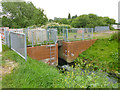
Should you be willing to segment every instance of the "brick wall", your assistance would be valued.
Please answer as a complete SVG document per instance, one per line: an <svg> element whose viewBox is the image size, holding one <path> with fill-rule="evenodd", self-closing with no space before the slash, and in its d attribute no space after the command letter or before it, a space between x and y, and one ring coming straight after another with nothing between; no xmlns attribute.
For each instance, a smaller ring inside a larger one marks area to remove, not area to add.
<svg viewBox="0 0 120 90"><path fill-rule="evenodd" d="M50 64L50 52L50 47L46 47L46 45L41 45L43 46L28 47L27 48L27 52L28 56L32 58L32 59L36 59L36 60L45 62L46 63ZM55 63L56 66L58 63L58 44L56 44L56 56L56 60L52 60L52 64L54 64ZM51 47L51 49L54 49L54 50L51 50L51 52L55 52L55 51L55 47ZM51 54L54 55L54 53ZM53 57L54 59L54 56ZM54 62L54 63L53 63L53 62Z"/></svg>
<svg viewBox="0 0 120 90"><path fill-rule="evenodd" d="M86 50L92 45L95 43L96 39L92 39L94 40L84 40L78 41L68 42L64 42L63 40L63 44L61 48L59 48L59 57L65 60L69 63L74 61L74 58L75 60L78 56L80 52L81 53Z"/></svg>

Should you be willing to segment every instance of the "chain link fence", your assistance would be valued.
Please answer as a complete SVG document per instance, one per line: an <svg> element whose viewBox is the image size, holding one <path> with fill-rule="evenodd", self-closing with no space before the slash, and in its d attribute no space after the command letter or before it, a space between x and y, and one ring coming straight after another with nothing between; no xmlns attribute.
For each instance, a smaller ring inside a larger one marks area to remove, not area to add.
<svg viewBox="0 0 120 90"><path fill-rule="evenodd" d="M22 33L12 32L10 32L10 37L11 35L10 39L11 37L11 49L17 53L23 58L27 61L27 52L26 39L26 35Z"/></svg>

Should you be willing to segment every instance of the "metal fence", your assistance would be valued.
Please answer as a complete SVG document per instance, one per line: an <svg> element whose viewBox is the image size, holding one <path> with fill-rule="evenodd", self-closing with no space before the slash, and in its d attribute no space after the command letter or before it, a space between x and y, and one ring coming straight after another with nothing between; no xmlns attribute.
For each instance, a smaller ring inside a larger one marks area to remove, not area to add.
<svg viewBox="0 0 120 90"><path fill-rule="evenodd" d="M10 32L9 31L5 31L4 35L5 33L5 44L9 46L7 47L10 47Z"/></svg>
<svg viewBox="0 0 120 90"><path fill-rule="evenodd" d="M47 33L45 29L41 29L37 30L33 29L26 29L27 40L28 41L27 44L28 45L32 46L30 45L34 46L35 45L44 43L44 41L47 41Z"/></svg>
<svg viewBox="0 0 120 90"><path fill-rule="evenodd" d="M101 32L110 30L109 26L96 26L95 29L94 33L95 32Z"/></svg>
<svg viewBox="0 0 120 90"><path fill-rule="evenodd" d="M65 41L71 41L78 40L91 39L93 38L93 28L74 28L70 29L67 29L63 30L63 37Z"/></svg>
<svg viewBox="0 0 120 90"><path fill-rule="evenodd" d="M11 49L15 51L17 53L23 58L27 61L27 50L26 39L26 35L22 33L12 32L10 32L10 37L11 35L10 39L11 37Z"/></svg>
<svg viewBox="0 0 120 90"><path fill-rule="evenodd" d="M57 37L58 33L57 35L57 29L53 29L51 28L50 30L50 27L47 31L47 41L54 41L55 44L57 41Z"/></svg>

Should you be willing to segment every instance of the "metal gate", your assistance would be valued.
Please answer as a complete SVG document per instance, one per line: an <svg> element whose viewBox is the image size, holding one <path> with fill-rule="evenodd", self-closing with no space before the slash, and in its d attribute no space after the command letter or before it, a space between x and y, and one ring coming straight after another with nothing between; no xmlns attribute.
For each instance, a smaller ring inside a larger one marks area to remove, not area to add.
<svg viewBox="0 0 120 90"><path fill-rule="evenodd" d="M10 34L11 38L10 36L11 40L11 49L17 53L23 58L27 61L27 51L26 38L26 34L14 32L11 32Z"/></svg>

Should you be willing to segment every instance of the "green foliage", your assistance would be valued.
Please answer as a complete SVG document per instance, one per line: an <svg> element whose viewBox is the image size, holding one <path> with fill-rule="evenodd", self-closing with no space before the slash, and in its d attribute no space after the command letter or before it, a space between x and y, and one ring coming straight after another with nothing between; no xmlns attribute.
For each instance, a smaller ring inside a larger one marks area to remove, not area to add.
<svg viewBox="0 0 120 90"><path fill-rule="evenodd" d="M1 13L5 16L2 17L2 24L3 26L7 26L11 28L24 28L28 26L36 24L36 25L40 25L40 26L46 23L47 22L47 18L45 14L44 15L44 10L43 10L39 8L38 9L34 6L32 2L24 2L26 1L20 2L4 2L4 0L2 2L2 6L3 12Z"/></svg>
<svg viewBox="0 0 120 90"><path fill-rule="evenodd" d="M80 68L77 64L76 67L70 71L67 71L64 73L65 77L61 77L54 82L54 87L57 88L104 88L102 87L107 88L116 88L118 87L118 83L113 84L113 82L107 80L109 79L105 77L107 77L105 73L100 71L100 69L96 74L93 70L92 72L87 70L84 70L84 71L80 69Z"/></svg>
<svg viewBox="0 0 120 90"><path fill-rule="evenodd" d="M109 40L118 40L118 36L120 35L120 31L119 33L117 32L113 34Z"/></svg>
<svg viewBox="0 0 120 90"><path fill-rule="evenodd" d="M88 65L91 64L94 69L100 69L109 73L110 72L112 72L118 74L118 41L116 40L117 38L115 33L112 37L113 37L113 39L109 38L111 39L103 39L97 40L95 44L93 45L88 49L81 54L80 55L75 61L77 62L75 63L79 63L83 65L81 66L85 66L83 68Z"/></svg>
<svg viewBox="0 0 120 90"><path fill-rule="evenodd" d="M68 24L69 23L67 19L62 19L58 21L60 24Z"/></svg>
<svg viewBox="0 0 120 90"><path fill-rule="evenodd" d="M2 86L4 88L39 88L48 87L48 88L52 87L53 83L53 81L55 78L59 78L60 77L59 73L56 68L48 65L42 62L35 60L32 59L28 57L27 62L16 53L14 51L8 50L5 52L3 52L3 57L2 55L3 60L10 59L8 60L13 60L19 63L19 65L13 70L11 74L4 76L3 75ZM6 48L6 46L4 47L3 45L3 48Z"/></svg>
<svg viewBox="0 0 120 90"><path fill-rule="evenodd" d="M14 69L13 70L11 74L4 76L3 75L2 83L2 87L5 88L88 88L86 87L93 88L103 88L107 87L112 88L117 88L118 86L118 84L116 82L115 84L111 82L106 78L104 73L100 74L102 72L98 71L98 73L92 73L89 75L87 75L91 72L87 71L84 71L84 74L83 72L80 68L79 65L75 65L77 66L69 72L65 72L64 74L60 73L55 67L51 66L48 65L42 62L35 60L32 59L28 57L27 62L16 53L14 51L8 50L6 46L3 45L3 50L4 48L3 55L3 60L10 59L8 60L13 60L19 63L19 65ZM84 58L84 55L83 56Z"/></svg>
<svg viewBox="0 0 120 90"><path fill-rule="evenodd" d="M71 19L71 16L69 12L68 17L68 19Z"/></svg>
<svg viewBox="0 0 120 90"><path fill-rule="evenodd" d="M78 18L77 17L77 15L73 16L72 15L72 19Z"/></svg>
<svg viewBox="0 0 120 90"><path fill-rule="evenodd" d="M76 28L94 28L96 26L105 26L110 25L115 23L115 20L113 19L108 18L110 17L101 17L94 14L89 14L87 15L81 15L74 19L72 21L71 25Z"/></svg>

